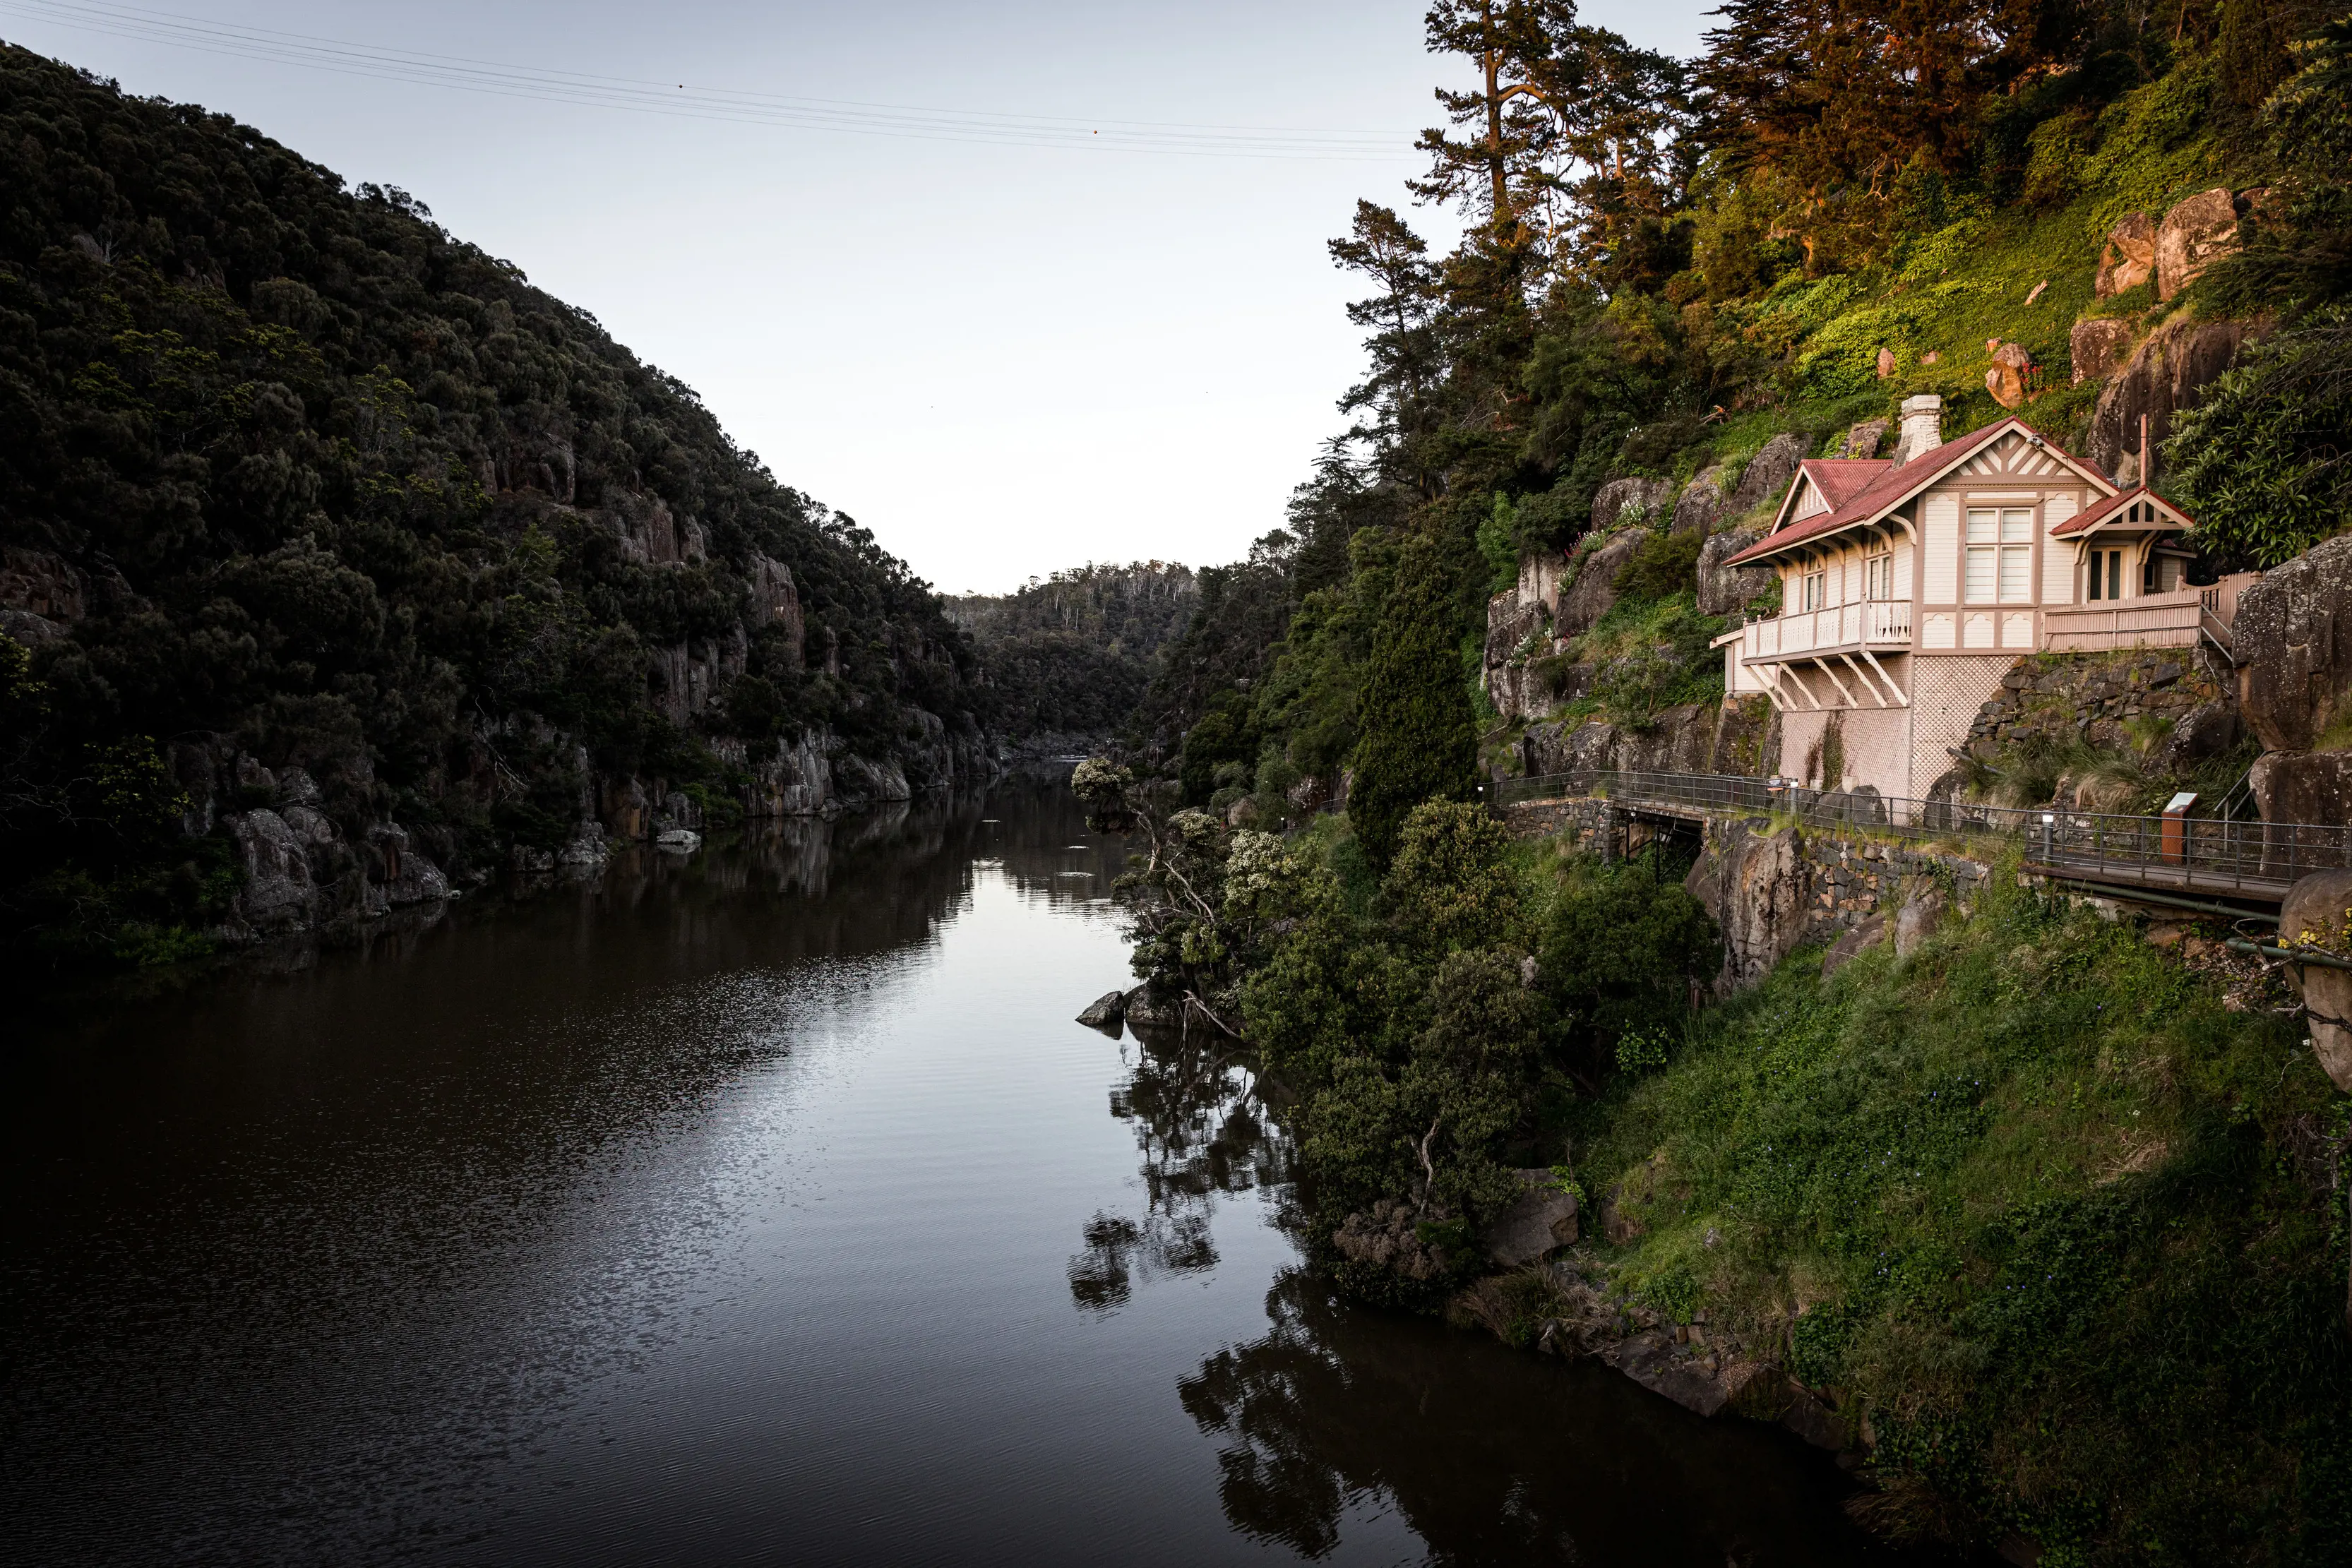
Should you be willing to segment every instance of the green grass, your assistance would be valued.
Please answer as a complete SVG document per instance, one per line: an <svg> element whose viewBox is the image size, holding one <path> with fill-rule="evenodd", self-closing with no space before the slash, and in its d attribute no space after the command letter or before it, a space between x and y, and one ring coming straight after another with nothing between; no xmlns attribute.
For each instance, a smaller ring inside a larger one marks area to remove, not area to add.
<svg viewBox="0 0 2352 1568"><path fill-rule="evenodd" d="M2003 876L1979 911L1901 963L1882 945L1822 982L1815 953L1794 956L1755 992L1703 1015L1665 1068L1588 1115L1575 1172L1596 1195L1622 1180L1645 1233L1614 1257L1622 1281L1652 1302L1778 1342L1802 1376L1861 1400L1875 1430L1889 1523L1990 1539L2017 1529L2052 1548L2043 1563L2339 1563L2352 1548L2352 1354L2347 1354L2344 1200L2307 1155L2320 1137L2344 1135L2347 1110L2284 1019L2225 1009L2216 989L2125 926L2042 903Z"/></svg>

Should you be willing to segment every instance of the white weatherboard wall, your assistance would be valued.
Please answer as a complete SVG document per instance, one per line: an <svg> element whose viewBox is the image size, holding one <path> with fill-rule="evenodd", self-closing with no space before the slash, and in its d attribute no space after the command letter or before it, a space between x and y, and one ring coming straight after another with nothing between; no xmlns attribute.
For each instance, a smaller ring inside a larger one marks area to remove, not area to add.
<svg viewBox="0 0 2352 1568"><path fill-rule="evenodd" d="M1960 507L1957 497L1949 494L1930 494L1922 504L1924 544L1926 555L1922 598L1927 603L1949 604L1958 601Z"/></svg>
<svg viewBox="0 0 2352 1568"><path fill-rule="evenodd" d="M2044 537L2042 542L2042 602L2046 605L2071 603L2074 597L2074 549L2069 542L2049 537L2050 531L2077 515L2078 507L2074 497L2064 496L2051 498L2044 507Z"/></svg>

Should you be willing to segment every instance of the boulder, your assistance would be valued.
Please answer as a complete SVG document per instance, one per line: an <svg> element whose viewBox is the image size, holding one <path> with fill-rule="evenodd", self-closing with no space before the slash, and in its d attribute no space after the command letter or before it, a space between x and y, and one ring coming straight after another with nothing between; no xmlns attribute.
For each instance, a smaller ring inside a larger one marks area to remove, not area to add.
<svg viewBox="0 0 2352 1568"><path fill-rule="evenodd" d="M1885 936L1887 923L1885 915L1874 914L1847 931L1833 943L1823 956L1822 971L1823 978L1831 977L1863 951Z"/></svg>
<svg viewBox="0 0 2352 1568"><path fill-rule="evenodd" d="M1750 458L1727 504L1724 514L1727 520L1736 520L1768 502L1777 504L1795 476L1805 455L1805 439L1792 433L1782 433L1772 437Z"/></svg>
<svg viewBox="0 0 2352 1568"><path fill-rule="evenodd" d="M1760 528L1710 535L1703 545L1697 565L1697 609L1702 615L1727 616L1769 590L1778 574L1769 566L1730 567L1724 563L1762 537Z"/></svg>
<svg viewBox="0 0 2352 1568"><path fill-rule="evenodd" d="M1637 1333L1601 1354L1601 1359L1642 1385L1703 1416L1712 1416L1721 1412L1730 1401L1730 1394L1719 1375L1708 1373L1697 1360L1682 1353L1671 1330L1661 1328Z"/></svg>
<svg viewBox="0 0 2352 1568"><path fill-rule="evenodd" d="M303 841L277 811L265 809L230 815L223 820L237 848L245 880L236 900L238 916L250 930L265 935L306 930L310 925L318 894Z"/></svg>
<svg viewBox="0 0 2352 1568"><path fill-rule="evenodd" d="M2121 483L2138 483L2146 478L2139 458L2140 415L2148 415L2151 440L2159 446L2169 434L2172 413L2194 406L2200 389L2231 367L2245 339L2246 324L2231 320L2195 321L2178 319L2166 322L2139 343L2121 370L2113 372L2096 399L2085 455Z"/></svg>
<svg viewBox="0 0 2352 1568"><path fill-rule="evenodd" d="M2352 1093L2352 971L2314 966L2292 967L2286 971L2290 988L2304 1004L2314 1051L2337 1090ZM2319 947L2338 955L2352 956L2352 870L2315 873L2296 882L2283 903L2280 915L2281 945Z"/></svg>
<svg viewBox="0 0 2352 1568"><path fill-rule="evenodd" d="M2018 343L2002 341L1991 352L1992 363L1986 374L1987 388L2000 406L2012 410L2024 405L2029 394L2028 375L2032 368L2031 354Z"/></svg>
<svg viewBox="0 0 2352 1568"><path fill-rule="evenodd" d="M2168 211L2155 234L2155 266L2159 300L2169 301L2216 260L2238 249L2238 205L2231 191L2218 187L2187 197Z"/></svg>
<svg viewBox="0 0 2352 1568"><path fill-rule="evenodd" d="M580 869L602 868L609 859L610 850L602 826L592 818L580 822L571 841L556 853L556 862L563 866Z"/></svg>
<svg viewBox="0 0 2352 1568"><path fill-rule="evenodd" d="M2261 817L2267 823L2341 825L2352 822L2352 752L2305 753L2272 751L2255 759L2249 779ZM2281 853L2286 849L2286 834L2277 836Z"/></svg>
<svg viewBox="0 0 2352 1568"><path fill-rule="evenodd" d="M2095 296L2104 298L2137 287L2147 280L2155 270L2158 222L2150 214L2134 213L2124 216L2110 232L2095 279Z"/></svg>
<svg viewBox="0 0 2352 1568"><path fill-rule="evenodd" d="M1555 1248L1574 1243L1579 1238L1578 1207L1574 1194L1559 1189L1550 1169L1519 1169L1516 1174L1523 1188L1517 1198L1488 1228L1483 1241L1489 1260L1503 1266L1517 1266L1537 1261Z"/></svg>
<svg viewBox="0 0 2352 1568"><path fill-rule="evenodd" d="M1124 1019L1126 994L1117 990L1104 994L1079 1014L1076 1021L1091 1028L1106 1030L1117 1034Z"/></svg>
<svg viewBox="0 0 2352 1568"><path fill-rule="evenodd" d="M1890 422L1883 418L1858 423L1851 427L1838 455L1846 459L1865 459L1874 456L1890 425Z"/></svg>
<svg viewBox="0 0 2352 1568"><path fill-rule="evenodd" d="M1121 1006L1122 1017L1128 1024L1140 1027L1158 1026L1175 1027L1182 1022L1182 1004L1181 999L1167 1000L1155 997L1148 984L1138 986L1124 995Z"/></svg>
<svg viewBox="0 0 2352 1568"><path fill-rule="evenodd" d="M1714 465L1699 472L1681 492L1675 501L1671 530L1675 534L1707 534L1724 514L1728 487L1728 469L1723 465Z"/></svg>
<svg viewBox="0 0 2352 1568"><path fill-rule="evenodd" d="M1556 638L1570 639L1583 634L1616 603L1615 576L1651 537L1645 528L1631 528L1608 538L1584 556L1570 583L1561 592L1553 631Z"/></svg>
<svg viewBox="0 0 2352 1568"><path fill-rule="evenodd" d="M1672 501L1675 489L1671 480L1639 476L1612 480L1601 486L1595 493L1591 523L1594 532L1607 532L1633 524L1645 522Z"/></svg>
<svg viewBox="0 0 2352 1568"><path fill-rule="evenodd" d="M1843 1450L1850 1445L1845 1423L1826 1405L1791 1380L1789 1388L1790 1402L1779 1418L1780 1424L1813 1447L1833 1451Z"/></svg>
<svg viewBox="0 0 2352 1568"><path fill-rule="evenodd" d="M2087 380L2104 381L2129 359L2133 324L2124 318L2078 319L2070 329L2069 345L2074 385Z"/></svg>
<svg viewBox="0 0 2352 1568"><path fill-rule="evenodd" d="M664 830L656 835L654 841L656 848L660 851L688 855L700 848L703 841L700 833L691 829L679 827Z"/></svg>
<svg viewBox="0 0 2352 1568"><path fill-rule="evenodd" d="M1895 947L1898 957L1908 958L1936 932L1948 908L1948 900L1942 886L1931 882L1916 886L1901 904L1895 924Z"/></svg>
<svg viewBox="0 0 2352 1568"><path fill-rule="evenodd" d="M1877 379L1885 380L1894 377L1897 367L1896 359L1891 349L1881 347L1877 351L1875 359L1875 371Z"/></svg>
<svg viewBox="0 0 2352 1568"><path fill-rule="evenodd" d="M2231 635L2239 666L2239 707L2264 747L2273 751L2306 751L2338 720L2352 714L2352 534L2327 540L2265 574L2241 594Z"/></svg>

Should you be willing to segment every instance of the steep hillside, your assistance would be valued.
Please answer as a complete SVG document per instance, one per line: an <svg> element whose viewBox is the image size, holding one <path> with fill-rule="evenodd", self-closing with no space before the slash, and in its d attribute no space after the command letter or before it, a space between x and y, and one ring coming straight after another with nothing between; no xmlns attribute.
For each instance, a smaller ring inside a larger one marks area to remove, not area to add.
<svg viewBox="0 0 2352 1568"><path fill-rule="evenodd" d="M932 594L863 528L783 485L729 438L688 387L633 357L584 313L530 287L520 270L449 235L398 190L357 189L224 114L122 95L114 86L12 47L0 52L0 601L7 728L0 810L0 948L44 964L173 956L205 940L331 924L570 846L593 859L603 838L940 784L985 766L971 653Z"/></svg>

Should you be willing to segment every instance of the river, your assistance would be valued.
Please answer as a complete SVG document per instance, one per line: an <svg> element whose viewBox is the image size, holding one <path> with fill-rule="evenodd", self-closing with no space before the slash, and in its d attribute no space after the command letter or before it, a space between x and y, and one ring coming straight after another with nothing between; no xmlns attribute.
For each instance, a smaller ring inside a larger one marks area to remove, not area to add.
<svg viewBox="0 0 2352 1568"><path fill-rule="evenodd" d="M518 901L462 903L432 927L259 973L253 967L17 1030L0 1064L8 1199L0 1227L0 1561L13 1563L1842 1563L1885 1560L1844 1520L1835 1467L1778 1430L1695 1417L1603 1370L1513 1353L1481 1335L1337 1303L1297 1265L1279 1137L1257 1119L1241 1065L1108 1037L1070 1021L1088 999L1129 981L1120 920L1107 898L1124 850L1087 832L1066 789L1032 783L882 816L793 823L685 859L631 851L599 879Z"/></svg>

